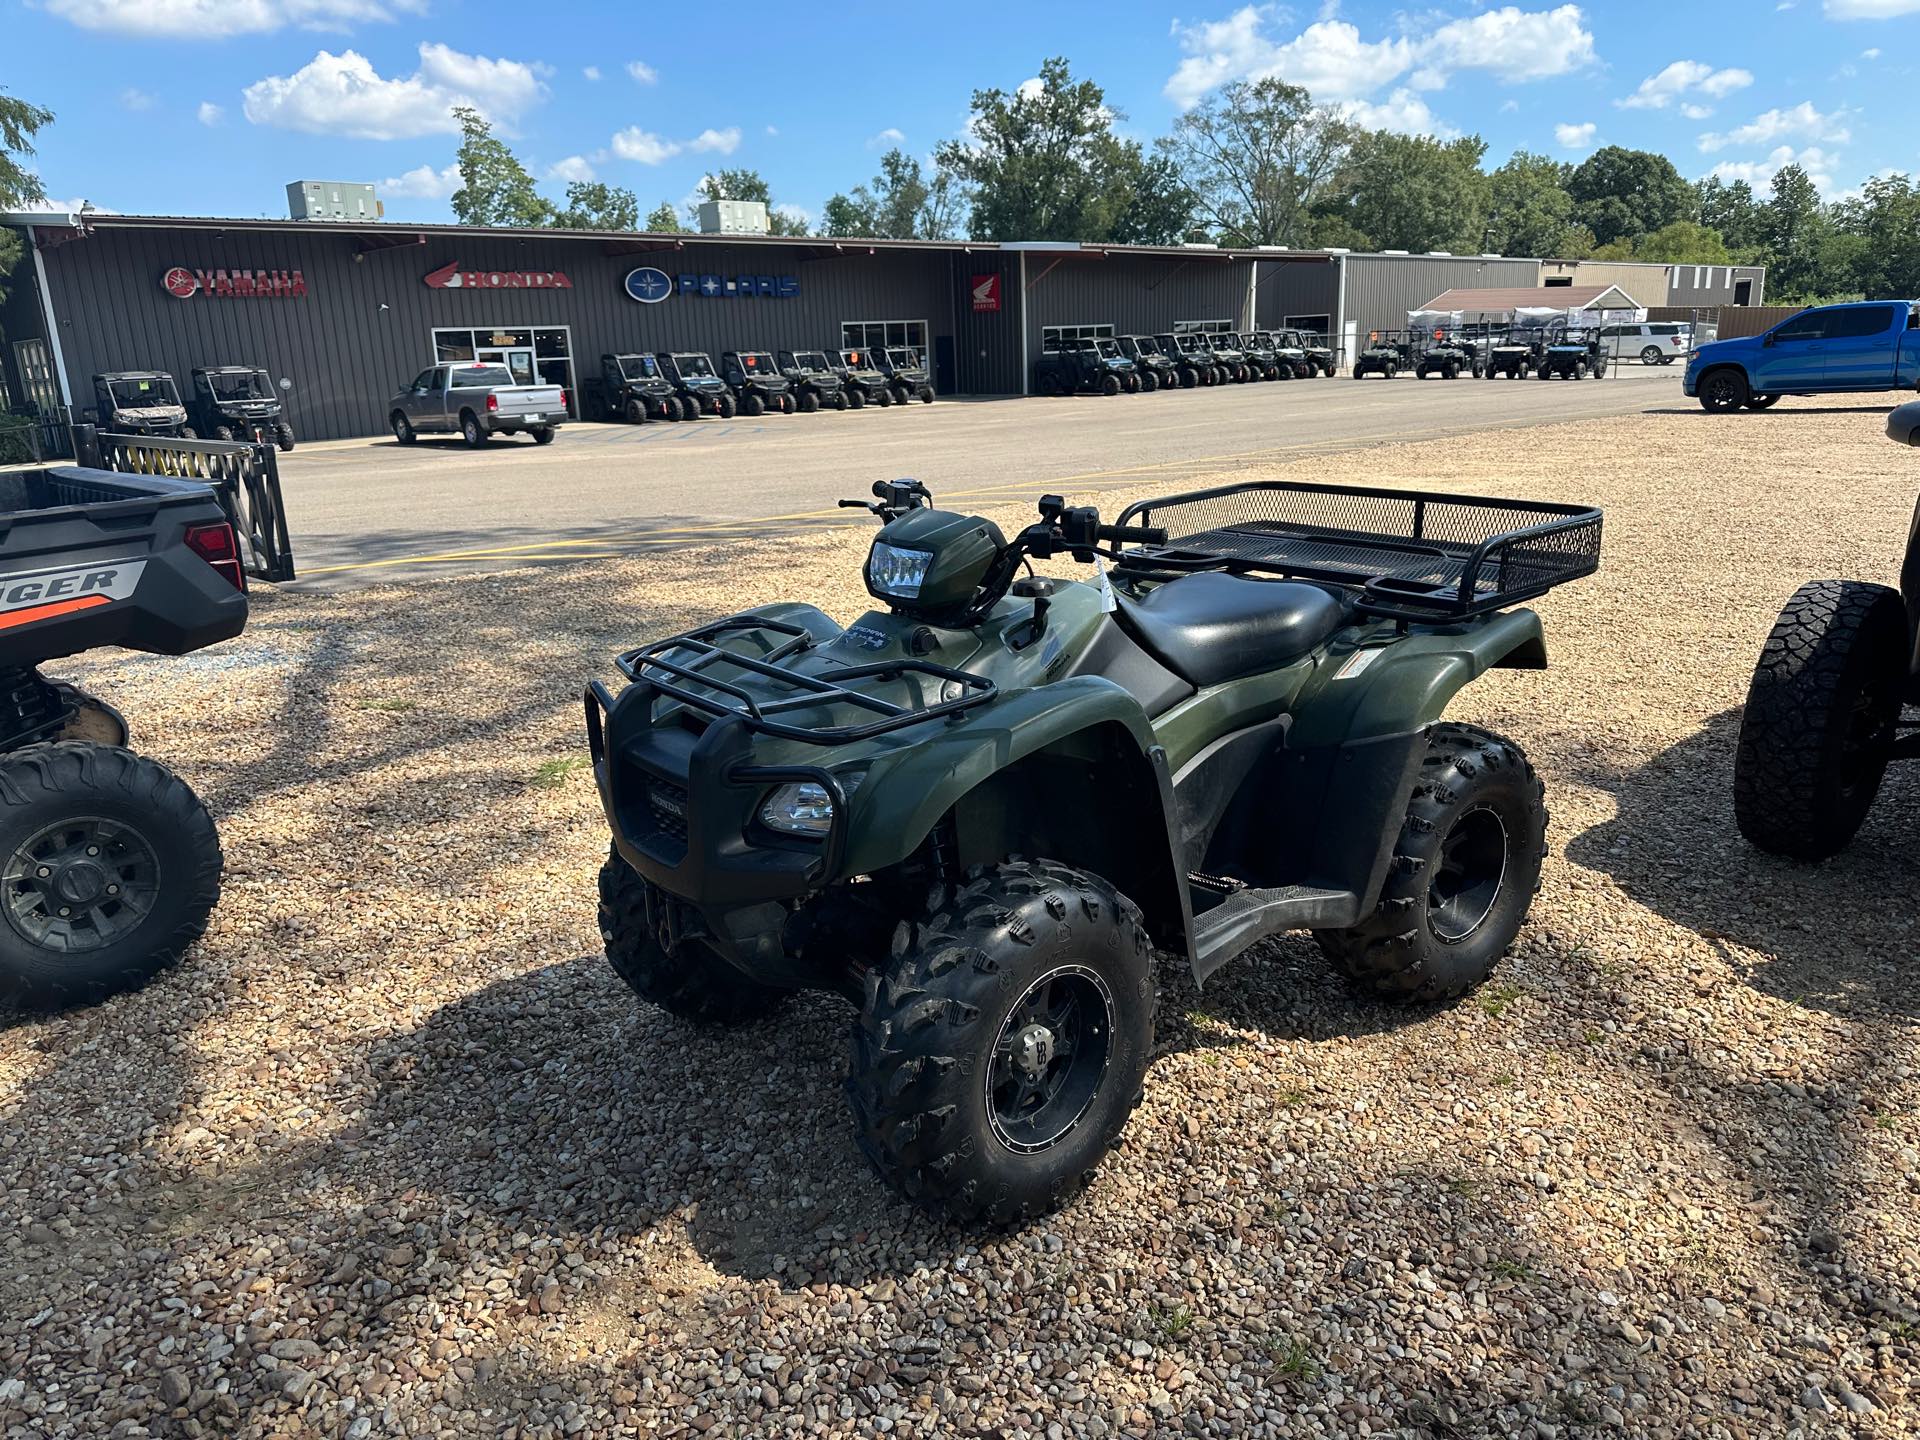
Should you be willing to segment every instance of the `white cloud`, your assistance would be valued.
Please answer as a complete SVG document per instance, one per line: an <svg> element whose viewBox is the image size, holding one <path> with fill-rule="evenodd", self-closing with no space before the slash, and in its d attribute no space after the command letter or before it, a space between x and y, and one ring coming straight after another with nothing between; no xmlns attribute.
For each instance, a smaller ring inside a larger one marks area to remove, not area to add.
<svg viewBox="0 0 1920 1440"><path fill-rule="evenodd" d="M588 65L582 69L582 76L590 82L598 82L602 77L602 73L598 66Z"/></svg>
<svg viewBox="0 0 1920 1440"><path fill-rule="evenodd" d="M1519 101L1510 98L1502 102L1499 108L1500 113L1517 113L1520 108Z"/></svg>
<svg viewBox="0 0 1920 1440"><path fill-rule="evenodd" d="M382 180L377 188L382 195L393 197L447 200L462 186L462 178L457 164L451 164L437 171L431 164L424 164L399 176Z"/></svg>
<svg viewBox="0 0 1920 1440"><path fill-rule="evenodd" d="M22 203L19 208L22 212L38 214L65 215L77 213L91 203L83 197L75 197L68 199L50 198ZM94 204L91 209L100 214L113 214L120 213Z"/></svg>
<svg viewBox="0 0 1920 1440"><path fill-rule="evenodd" d="M1715 112L1712 107L1690 103L1684 103L1679 108L1680 114L1685 118L1696 121L1708 118Z"/></svg>
<svg viewBox="0 0 1920 1440"><path fill-rule="evenodd" d="M1417 88L1440 88L1454 72L1480 69L1506 82L1522 82L1566 74L1594 61L1593 38L1577 5L1567 4L1550 10L1527 11L1511 5L1449 22L1425 33L1406 31L1371 42L1351 23L1322 18L1282 44L1265 33L1268 20L1281 12L1255 5L1244 6L1223 20L1173 25L1172 32L1186 55L1164 87L1166 95L1184 110L1197 103L1208 91L1228 81L1276 77L1308 89L1316 100L1330 103L1361 100L1404 76Z"/></svg>
<svg viewBox="0 0 1920 1440"><path fill-rule="evenodd" d="M497 123L507 122L540 100L546 91L537 67L524 62L468 55L436 42L419 45L420 68L409 77L383 78L365 57L350 49L336 55L324 50L291 76L268 76L244 89L244 113L252 123L311 133L363 139L399 139L458 130L450 112L455 105L471 105Z"/></svg>
<svg viewBox="0 0 1920 1440"><path fill-rule="evenodd" d="M1876 60L1882 55L1882 50L1878 47L1871 47L1861 51L1861 58L1870 61Z"/></svg>
<svg viewBox="0 0 1920 1440"><path fill-rule="evenodd" d="M781 131L774 125L769 124L765 126L765 133L770 137L777 137Z"/></svg>
<svg viewBox="0 0 1920 1440"><path fill-rule="evenodd" d="M151 37L204 38L270 32L289 26L318 30L343 30L360 21L392 21L398 12L423 13L426 0L44 0L47 11L85 29Z"/></svg>
<svg viewBox="0 0 1920 1440"><path fill-rule="evenodd" d="M805 208L796 204L782 203L772 207L774 212L810 228L814 218L812 212Z"/></svg>
<svg viewBox="0 0 1920 1440"><path fill-rule="evenodd" d="M658 81L658 73L654 68L643 61L637 59L628 62L625 67L626 71L632 79L641 84L652 85Z"/></svg>
<svg viewBox="0 0 1920 1440"><path fill-rule="evenodd" d="M1695 93L1718 99L1753 83L1754 76L1744 69L1732 68L1716 69L1710 65L1695 60L1677 60L1643 81L1634 93L1615 102L1621 108L1664 109L1687 94Z"/></svg>
<svg viewBox="0 0 1920 1440"><path fill-rule="evenodd" d="M564 158L552 165L547 172L548 179L570 182L582 182L594 180L596 171L586 157L577 155Z"/></svg>
<svg viewBox="0 0 1920 1440"><path fill-rule="evenodd" d="M1890 19L1920 13L1920 0L1824 0L1824 13L1830 18L1844 20Z"/></svg>
<svg viewBox="0 0 1920 1440"><path fill-rule="evenodd" d="M136 112L151 110L156 103L156 97L149 93L134 87L129 87L120 92L119 101L123 108Z"/></svg>
<svg viewBox="0 0 1920 1440"><path fill-rule="evenodd" d="M669 141L634 125L616 133L609 142L612 152L621 158L647 165L658 165L679 153L682 147L676 142Z"/></svg>
<svg viewBox="0 0 1920 1440"><path fill-rule="evenodd" d="M1758 192L1769 186L1776 172L1788 164L1796 164L1806 171L1811 181L1823 196L1831 198L1839 192L1830 172L1838 157L1817 147L1808 147L1798 151L1783 145L1774 149L1764 160L1744 162L1722 162L1713 167L1711 175L1724 181L1744 180Z"/></svg>
<svg viewBox="0 0 1920 1440"><path fill-rule="evenodd" d="M1405 86L1394 90L1386 100L1377 103L1360 100L1346 101L1339 108L1342 114L1355 123L1369 129L1429 135L1442 139L1457 138L1459 130L1435 117L1426 103L1417 93Z"/></svg>
<svg viewBox="0 0 1920 1440"><path fill-rule="evenodd" d="M1723 133L1709 132L1701 135L1698 142L1700 150L1712 152L1734 145L1767 144L1792 137L1832 143L1846 143L1851 137L1842 112L1821 113L1808 101L1788 109L1773 109L1763 113L1747 124Z"/></svg>
<svg viewBox="0 0 1920 1440"><path fill-rule="evenodd" d="M224 108L220 105L212 102L201 102L197 111L197 118L202 125L210 127L218 126L223 122L225 114Z"/></svg>
<svg viewBox="0 0 1920 1440"><path fill-rule="evenodd" d="M1554 128L1556 140L1561 147L1571 150L1585 150L1592 146L1597 129L1597 123L1589 121L1577 123L1557 123Z"/></svg>
<svg viewBox="0 0 1920 1440"><path fill-rule="evenodd" d="M706 129L686 143L685 149L697 153L715 153L729 156L737 150L741 141L741 130L735 126L720 130Z"/></svg>
<svg viewBox="0 0 1920 1440"><path fill-rule="evenodd" d="M901 145L907 139L902 131L894 127L887 127L869 138L866 142L866 148L873 150Z"/></svg>

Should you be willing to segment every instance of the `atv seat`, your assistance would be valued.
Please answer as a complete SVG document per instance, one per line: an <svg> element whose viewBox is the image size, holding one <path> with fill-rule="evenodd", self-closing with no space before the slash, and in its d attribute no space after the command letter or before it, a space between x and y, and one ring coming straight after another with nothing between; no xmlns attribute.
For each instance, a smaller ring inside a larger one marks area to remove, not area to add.
<svg viewBox="0 0 1920 1440"><path fill-rule="evenodd" d="M1197 572L1157 586L1138 602L1119 597L1117 617L1134 639L1158 661L1196 687L1203 688L1286 665L1313 650L1350 619L1350 603L1329 589L1303 582L1254 580L1213 572Z"/></svg>

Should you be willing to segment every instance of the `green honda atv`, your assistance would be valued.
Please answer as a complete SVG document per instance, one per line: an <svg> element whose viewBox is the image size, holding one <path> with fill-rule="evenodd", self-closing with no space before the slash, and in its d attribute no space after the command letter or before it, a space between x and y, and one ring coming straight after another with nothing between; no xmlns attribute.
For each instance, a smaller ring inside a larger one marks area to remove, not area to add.
<svg viewBox="0 0 1920 1440"><path fill-rule="evenodd" d="M1441 716L1453 693L1492 667L1544 667L1542 623L1519 603L1598 568L1602 515L1593 508L1269 481L1142 502L1105 525L1095 510L1044 496L1037 521L1009 538L989 519L938 509L917 481L876 484L878 530L864 567L876 607L845 628L806 603L769 604L621 654L622 692L591 682L585 697L589 749L614 844L600 878L600 922L611 965L641 997L691 1021L744 1022L803 989L837 991L857 1007L847 1088L860 1148L887 1183L925 1208L962 1222L1007 1223L1050 1210L1076 1193L1124 1130L1154 1049L1156 952L1189 967L1197 982L1270 935L1311 929L1331 962L1374 997L1423 1003L1457 998L1486 977L1517 935L1538 884L1546 823L1542 786L1515 743ZM1027 561L1063 557L1097 567L1089 582L1036 575Z"/></svg>

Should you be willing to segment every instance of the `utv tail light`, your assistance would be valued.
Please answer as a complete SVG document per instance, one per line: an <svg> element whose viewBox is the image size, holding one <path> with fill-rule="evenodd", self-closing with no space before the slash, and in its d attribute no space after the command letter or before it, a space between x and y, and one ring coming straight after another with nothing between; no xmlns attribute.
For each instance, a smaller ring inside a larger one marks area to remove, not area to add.
<svg viewBox="0 0 1920 1440"><path fill-rule="evenodd" d="M497 412L499 408L499 403L497 395L490 392L486 398L486 409L490 412Z"/></svg>
<svg viewBox="0 0 1920 1440"><path fill-rule="evenodd" d="M236 533L231 523L222 522L187 527L184 538L188 547L238 590L244 593L247 589L245 573L240 561Z"/></svg>

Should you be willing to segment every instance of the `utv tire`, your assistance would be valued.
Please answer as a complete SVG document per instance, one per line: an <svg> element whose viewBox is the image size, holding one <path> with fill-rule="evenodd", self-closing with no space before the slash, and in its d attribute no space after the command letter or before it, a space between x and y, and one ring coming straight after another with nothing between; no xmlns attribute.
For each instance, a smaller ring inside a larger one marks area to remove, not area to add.
<svg viewBox="0 0 1920 1440"><path fill-rule="evenodd" d="M640 998L683 1019L699 1023L730 1025L754 1020L778 1006L789 992L757 983L696 941L673 951L665 950L647 924L646 882L614 851L600 870L598 919L608 959L613 969Z"/></svg>
<svg viewBox="0 0 1920 1440"><path fill-rule="evenodd" d="M278 422L275 427L274 432L275 442L279 451L283 453L289 453L295 448L296 442L295 433L291 425L285 422Z"/></svg>
<svg viewBox="0 0 1920 1440"><path fill-rule="evenodd" d="M179 438L187 440L195 440L199 438L197 430L191 426L183 426L179 433Z"/></svg>
<svg viewBox="0 0 1920 1440"><path fill-rule="evenodd" d="M1118 376L1107 374L1101 378L1101 394L1108 396L1113 396L1121 393L1122 385Z"/></svg>
<svg viewBox="0 0 1920 1440"><path fill-rule="evenodd" d="M790 392L780 396L780 409L783 414L792 415L799 408L794 397Z"/></svg>
<svg viewBox="0 0 1920 1440"><path fill-rule="evenodd" d="M923 404L930 405L935 402L936 396L936 392L930 387L922 390L919 394L919 398Z"/></svg>
<svg viewBox="0 0 1920 1440"><path fill-rule="evenodd" d="M856 389L844 393L846 407L856 410L864 407L866 403L865 394L861 391Z"/></svg>
<svg viewBox="0 0 1920 1440"><path fill-rule="evenodd" d="M472 412L464 412L460 418L460 427L465 444L472 449L481 448L489 442L491 435Z"/></svg>
<svg viewBox="0 0 1920 1440"><path fill-rule="evenodd" d="M212 437L215 441L229 442L234 439L234 431L226 425L218 425L213 428Z"/></svg>
<svg viewBox="0 0 1920 1440"><path fill-rule="evenodd" d="M804 394L798 399L798 410L802 413L816 413L820 408L820 399L817 394L810 392Z"/></svg>
<svg viewBox="0 0 1920 1440"><path fill-rule="evenodd" d="M1179 384L1181 388L1196 388L1201 382L1200 372L1194 367L1183 367L1179 372Z"/></svg>
<svg viewBox="0 0 1920 1440"><path fill-rule="evenodd" d="M718 397L715 404L715 413L724 419L734 419L738 411L738 407L733 396L729 394Z"/></svg>
<svg viewBox="0 0 1920 1440"><path fill-rule="evenodd" d="M1870 809L1882 779L1902 707L1908 666L1906 613L1899 592L1877 584L1826 579L1803 585L1785 605L1763 648L1750 685L1734 761L1734 809L1739 831L1759 849L1798 860L1815 861L1836 853L1850 841Z"/></svg>
<svg viewBox="0 0 1920 1440"><path fill-rule="evenodd" d="M889 408L893 402L893 396L891 390L882 388L875 392L873 399L875 404L881 408Z"/></svg>
<svg viewBox="0 0 1920 1440"><path fill-rule="evenodd" d="M177 960L201 933L219 894L223 858L213 821L193 791L164 766L121 748L63 741L29 746L0 759L0 995L13 1002L46 1006L88 1001L137 987Z"/></svg>
<svg viewBox="0 0 1920 1440"><path fill-rule="evenodd" d="M1698 399L1702 408L1710 413L1730 413L1744 407L1751 396L1749 384L1738 370L1728 368L1709 372L1698 384Z"/></svg>
<svg viewBox="0 0 1920 1440"><path fill-rule="evenodd" d="M1139 378L1137 374L1129 374L1124 381L1124 388L1127 393L1132 394L1139 393L1141 387Z"/></svg>
<svg viewBox="0 0 1920 1440"><path fill-rule="evenodd" d="M1359 987L1378 999L1411 1003L1455 1000L1484 981L1510 946L1525 919L1539 883L1547 820L1543 786L1522 751L1509 740L1476 727L1444 722L1434 727L1374 915L1350 930L1314 932L1323 951Z"/></svg>
<svg viewBox="0 0 1920 1440"><path fill-rule="evenodd" d="M1153 393L1161 389L1159 377L1155 372L1149 370L1141 373L1139 377L1140 388L1143 393Z"/></svg>
<svg viewBox="0 0 1920 1440"><path fill-rule="evenodd" d="M847 410L850 405L849 397L844 390L835 393L834 409L841 411Z"/></svg>
<svg viewBox="0 0 1920 1440"><path fill-rule="evenodd" d="M1098 877L1042 860L976 868L958 891L934 894L923 917L896 927L888 960L868 972L862 1012L854 1027L847 1092L860 1148L882 1178L905 1198L953 1222L1005 1225L1054 1210L1077 1194L1118 1138L1139 1099L1153 1044L1156 997L1149 940L1137 908Z"/></svg>
<svg viewBox="0 0 1920 1440"><path fill-rule="evenodd" d="M628 423L636 425L644 424L648 418L645 407L639 399L630 399L625 406L625 418Z"/></svg>
<svg viewBox="0 0 1920 1440"><path fill-rule="evenodd" d="M751 418L761 416L765 411L766 407L761 397L755 394L750 393L737 400L737 410L741 415Z"/></svg>

